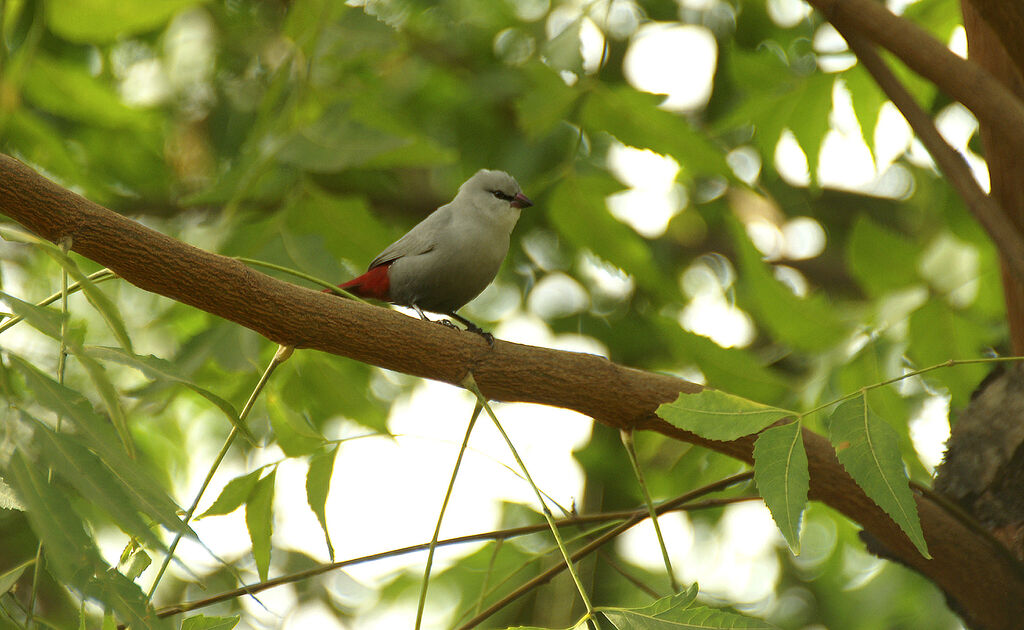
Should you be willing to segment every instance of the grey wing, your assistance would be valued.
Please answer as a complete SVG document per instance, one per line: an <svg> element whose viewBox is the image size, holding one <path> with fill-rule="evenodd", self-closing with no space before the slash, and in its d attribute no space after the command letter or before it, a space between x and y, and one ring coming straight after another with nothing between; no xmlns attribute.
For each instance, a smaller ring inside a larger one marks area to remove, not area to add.
<svg viewBox="0 0 1024 630"><path fill-rule="evenodd" d="M390 245L377 256L370 264L368 269L370 269L393 262L401 257L423 254L433 249L437 242L439 234L446 229L452 219L448 204L433 212L399 239Z"/></svg>

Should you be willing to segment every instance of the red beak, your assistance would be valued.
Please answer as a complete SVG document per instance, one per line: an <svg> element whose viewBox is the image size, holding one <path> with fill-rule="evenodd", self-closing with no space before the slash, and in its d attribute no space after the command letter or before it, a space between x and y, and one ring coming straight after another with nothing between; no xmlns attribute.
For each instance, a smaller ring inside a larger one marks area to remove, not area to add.
<svg viewBox="0 0 1024 630"><path fill-rule="evenodd" d="M512 207L521 208L531 207L534 203L521 193L516 193L514 200L510 203Z"/></svg>

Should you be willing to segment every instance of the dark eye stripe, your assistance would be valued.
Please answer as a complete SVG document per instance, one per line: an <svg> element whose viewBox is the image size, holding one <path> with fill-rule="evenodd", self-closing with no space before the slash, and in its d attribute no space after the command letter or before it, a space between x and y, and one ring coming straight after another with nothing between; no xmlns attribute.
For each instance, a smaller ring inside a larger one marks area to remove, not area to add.
<svg viewBox="0 0 1024 630"><path fill-rule="evenodd" d="M512 202L514 199L514 197L503 192L499 190L490 191L496 198Z"/></svg>

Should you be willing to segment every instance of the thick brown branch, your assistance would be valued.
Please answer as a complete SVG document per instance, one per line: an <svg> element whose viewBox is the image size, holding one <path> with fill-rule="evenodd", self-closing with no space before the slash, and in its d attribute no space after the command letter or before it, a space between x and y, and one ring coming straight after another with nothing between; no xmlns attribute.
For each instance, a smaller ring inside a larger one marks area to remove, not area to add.
<svg viewBox="0 0 1024 630"><path fill-rule="evenodd" d="M964 0L970 2L974 9L993 31L1017 67L1024 68L1024 10L1024 5L1018 0Z"/></svg>
<svg viewBox="0 0 1024 630"><path fill-rule="evenodd" d="M1024 104L1014 94L982 67L959 57L917 25L890 12L882 3L875 0L807 0L835 25L842 25L849 31L856 32L893 53L911 69L931 81L944 92L970 109L981 122L989 124L1005 137L1007 142L1024 152Z"/></svg>
<svg viewBox="0 0 1024 630"><path fill-rule="evenodd" d="M69 236L74 251L112 269L128 282L246 326L275 342L300 348L312 348L426 378L458 384L470 370L484 394L498 400L540 403L576 410L610 426L650 429L751 462L753 438L727 442L709 442L670 426L655 415L656 408L681 394L700 391L700 386L672 377L623 367L599 357L497 341L492 349L478 336L428 324L393 311L341 299L292 285L256 272L231 259L209 253L153 231L63 189L12 158L0 154L0 211L42 237L55 242ZM1024 616L1024 581L1019 568L939 507L919 498L918 509L933 560L924 560L887 516L868 499L843 470L826 440L813 432L804 431L811 476L811 495L860 523L897 558L928 576L954 599L971 624L991 629L1014 628Z"/></svg>

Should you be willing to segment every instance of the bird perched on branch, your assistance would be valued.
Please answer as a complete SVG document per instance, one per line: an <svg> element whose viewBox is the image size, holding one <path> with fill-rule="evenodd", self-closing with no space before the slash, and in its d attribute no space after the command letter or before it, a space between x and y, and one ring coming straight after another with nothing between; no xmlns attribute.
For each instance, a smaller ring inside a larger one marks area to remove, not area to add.
<svg viewBox="0 0 1024 630"><path fill-rule="evenodd" d="M466 181L451 202L437 209L382 252L370 264L367 272L337 286L357 296L381 300L415 309L422 319L430 321L424 311L444 314L463 323L469 331L482 335L492 345L493 337L471 321L457 314L459 309L482 292L494 279L508 251L511 233L519 218L521 209L532 206L532 202L524 195L515 179L506 172L482 169ZM442 319L439 323L454 327L450 321Z"/></svg>

